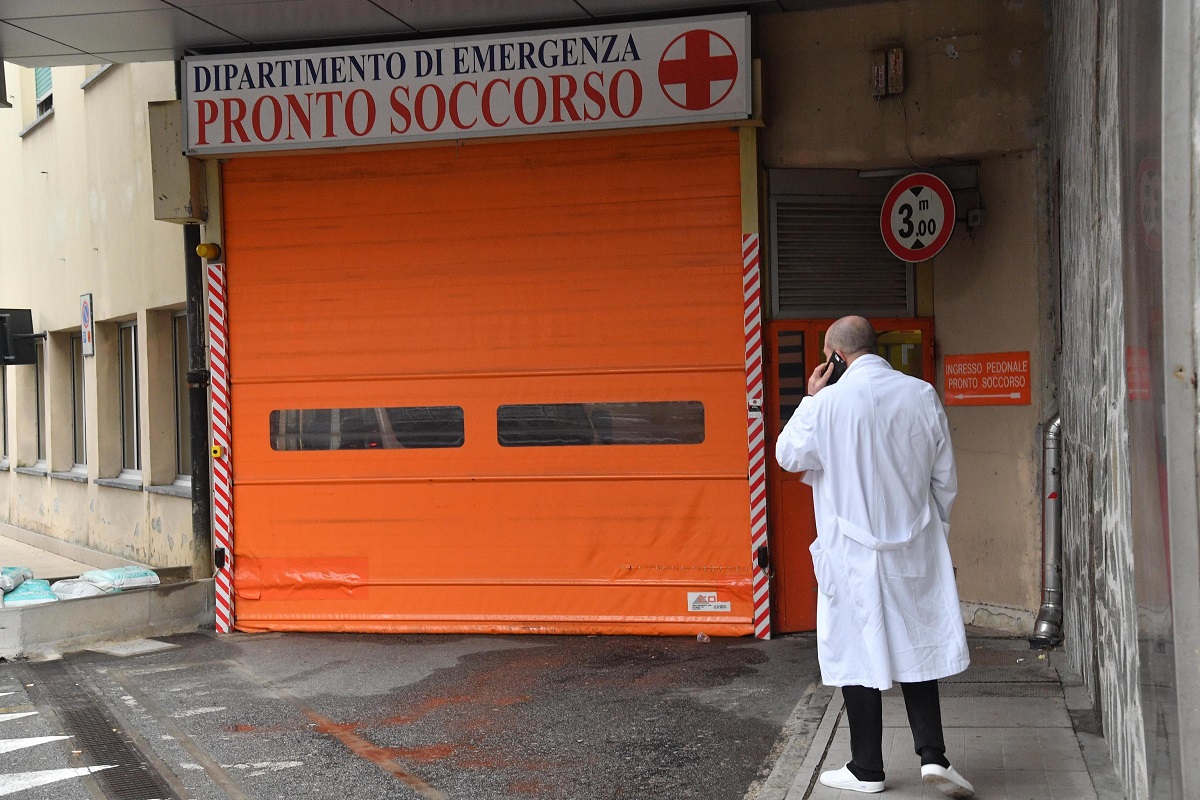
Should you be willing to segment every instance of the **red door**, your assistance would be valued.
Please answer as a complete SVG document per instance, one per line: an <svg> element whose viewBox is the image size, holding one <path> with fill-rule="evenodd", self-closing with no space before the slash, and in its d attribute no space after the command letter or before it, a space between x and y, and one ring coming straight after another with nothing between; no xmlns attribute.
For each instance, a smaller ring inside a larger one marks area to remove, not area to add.
<svg viewBox="0 0 1200 800"><path fill-rule="evenodd" d="M816 582L808 549L816 535L811 489L799 479L802 475L783 471L772 457L768 457L769 525L773 601L773 632L784 633L814 630L816 622ZM773 453L775 440L805 394L808 375L824 358L824 334L834 320L786 320L768 324L769 368L767 372L768 395L773 401L767 404L768 452ZM879 352L898 370L933 383L933 319L872 319L872 324L879 336Z"/></svg>

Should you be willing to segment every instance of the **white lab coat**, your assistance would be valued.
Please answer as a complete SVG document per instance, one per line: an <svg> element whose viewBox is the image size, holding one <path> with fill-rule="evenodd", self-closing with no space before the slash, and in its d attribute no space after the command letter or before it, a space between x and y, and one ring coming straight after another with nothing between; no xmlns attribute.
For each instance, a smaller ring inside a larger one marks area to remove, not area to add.
<svg viewBox="0 0 1200 800"><path fill-rule="evenodd" d="M858 685L888 690L894 682L917 682L955 675L968 667L969 657L947 539L949 514L958 487L947 420L932 386L895 370L880 356L866 354L854 360L838 382L803 400L780 435L775 452L780 466L791 472L805 471L804 481L813 487L817 537L810 549L818 584L817 613L818 656L824 684L835 686Z"/></svg>

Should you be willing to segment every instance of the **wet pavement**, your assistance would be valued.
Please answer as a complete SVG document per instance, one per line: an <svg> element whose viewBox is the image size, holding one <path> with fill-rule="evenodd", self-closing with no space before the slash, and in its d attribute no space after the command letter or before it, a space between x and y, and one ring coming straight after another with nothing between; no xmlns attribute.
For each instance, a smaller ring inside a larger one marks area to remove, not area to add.
<svg viewBox="0 0 1200 800"><path fill-rule="evenodd" d="M818 677L814 639L806 635L769 640L629 637L401 636L279 634L239 635L197 634L166 639L170 649L121 656L82 651L57 662L0 664L0 740L70 735L0 754L0 796L20 780L56 780L20 791L19 798L148 800L152 797L203 798L291 798L297 796L352 798L692 798L740 800L751 797L779 764L781 752L807 749L803 739L814 734L829 695L813 687Z"/></svg>

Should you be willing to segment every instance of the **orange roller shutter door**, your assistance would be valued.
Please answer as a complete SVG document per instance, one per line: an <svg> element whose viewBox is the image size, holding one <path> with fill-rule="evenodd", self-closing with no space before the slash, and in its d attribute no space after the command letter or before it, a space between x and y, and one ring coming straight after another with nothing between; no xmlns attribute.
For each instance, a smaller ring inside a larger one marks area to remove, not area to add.
<svg viewBox="0 0 1200 800"><path fill-rule="evenodd" d="M231 159L223 166L232 379L236 619L241 630L576 632L749 634L752 628L738 136L722 128L381 151ZM501 446L497 416L501 406L684 402L702 410L702 440L695 443ZM426 448L392 437L356 439L348 418L378 419L388 430L429 409L460 419L461 445ZM304 425L320 417L322 442L356 442L366 449L276 449L306 436ZM689 592L716 594L717 606L689 611ZM362 409L329 415L313 409Z"/></svg>

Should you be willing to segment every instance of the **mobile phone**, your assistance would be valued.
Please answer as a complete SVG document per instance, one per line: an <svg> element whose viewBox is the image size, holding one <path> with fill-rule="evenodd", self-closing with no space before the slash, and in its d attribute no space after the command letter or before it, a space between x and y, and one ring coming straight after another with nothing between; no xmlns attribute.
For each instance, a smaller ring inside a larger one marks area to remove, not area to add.
<svg viewBox="0 0 1200 800"><path fill-rule="evenodd" d="M847 369L847 362L843 359L841 355L835 352L829 360L833 365L832 371L826 385L831 385L837 382Z"/></svg>

